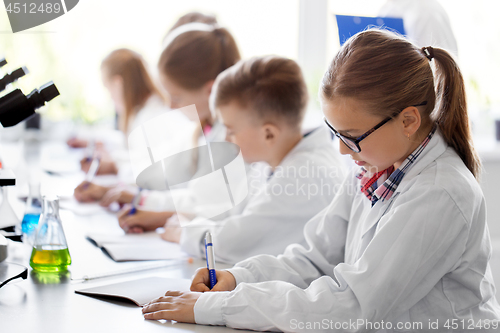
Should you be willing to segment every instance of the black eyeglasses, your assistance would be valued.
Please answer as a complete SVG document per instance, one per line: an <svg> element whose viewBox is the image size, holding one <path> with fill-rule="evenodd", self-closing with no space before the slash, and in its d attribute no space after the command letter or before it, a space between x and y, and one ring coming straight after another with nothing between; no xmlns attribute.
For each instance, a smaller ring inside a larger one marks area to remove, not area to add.
<svg viewBox="0 0 500 333"><path fill-rule="evenodd" d="M325 117L324 120L327 125L334 134L349 148L353 151L357 153L361 152L361 149L359 145L360 142L376 130L395 117L404 110L404 108L397 111L393 114L382 121L374 127L362 135L356 138L347 137L337 132L329 123ZM426 105L428 101L425 101L416 105L411 105L415 107Z"/></svg>

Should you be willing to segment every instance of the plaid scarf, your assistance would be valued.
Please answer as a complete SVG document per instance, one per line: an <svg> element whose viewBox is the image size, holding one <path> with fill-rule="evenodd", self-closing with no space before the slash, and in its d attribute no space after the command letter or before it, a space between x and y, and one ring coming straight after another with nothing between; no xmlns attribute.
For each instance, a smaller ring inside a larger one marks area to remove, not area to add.
<svg viewBox="0 0 500 333"><path fill-rule="evenodd" d="M394 167L392 166L385 170L379 172L373 175L367 173L366 169L362 166L360 172L355 176L360 180L361 190L372 203L372 207L378 200L385 200L390 199L405 175L418 158L429 142L435 132L437 127L435 125L427 137L422 142L417 149L408 156L398 169L394 170Z"/></svg>

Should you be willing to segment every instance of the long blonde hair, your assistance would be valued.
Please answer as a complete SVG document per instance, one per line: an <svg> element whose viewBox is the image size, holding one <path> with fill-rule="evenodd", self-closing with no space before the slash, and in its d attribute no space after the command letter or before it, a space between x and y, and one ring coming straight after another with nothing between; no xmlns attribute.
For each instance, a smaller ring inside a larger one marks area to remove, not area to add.
<svg viewBox="0 0 500 333"><path fill-rule="evenodd" d="M124 115L119 117L119 129L126 134L131 120L144 105L149 97L153 95L157 95L165 101L165 98L153 82L148 71L147 71L145 62L141 55L129 49L123 48L112 51L101 63L101 69L108 79L118 76L122 78L123 84L123 93L125 108Z"/></svg>

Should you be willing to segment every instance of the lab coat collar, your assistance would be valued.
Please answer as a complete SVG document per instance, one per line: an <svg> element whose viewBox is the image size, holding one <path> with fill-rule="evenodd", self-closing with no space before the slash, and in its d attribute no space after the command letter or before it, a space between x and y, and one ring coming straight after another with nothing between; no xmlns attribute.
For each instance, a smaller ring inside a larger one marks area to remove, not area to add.
<svg viewBox="0 0 500 333"><path fill-rule="evenodd" d="M164 108L167 110L168 108L165 103L163 99L159 96L155 94L152 94L146 101L144 104L145 105L141 108Z"/></svg>
<svg viewBox="0 0 500 333"><path fill-rule="evenodd" d="M373 231L370 236L366 233L374 228L383 215L389 210L392 204L402 191L404 191L414 178L446 151L448 146L444 140L438 126L436 131L427 145L420 155L418 159L415 163L405 175L401 182L392 196L389 200L380 200L373 206L372 206L370 215L374 217L374 219L367 223L363 228L362 234L365 239L364 242L368 242L373 236ZM363 204L371 205L371 202L364 197L363 200Z"/></svg>
<svg viewBox="0 0 500 333"><path fill-rule="evenodd" d="M297 164L297 155L304 154L316 154L323 149L327 150L329 146L332 142L331 136L329 130L322 126L308 132L304 134L302 138L288 153L283 159L279 165L273 172L269 166L267 167L269 168L267 180L269 182L276 173L282 173L285 168L289 166ZM302 157L306 159L308 157Z"/></svg>
<svg viewBox="0 0 500 333"><path fill-rule="evenodd" d="M416 161L414 166L410 169L401 182L396 191L396 193L404 190L410 181L422 172L426 168L445 152L448 146L443 137L439 127L438 127L435 134L433 136L427 146L421 154L418 161Z"/></svg>
<svg viewBox="0 0 500 333"><path fill-rule="evenodd" d="M321 126L305 134L302 138L289 152L285 157L280 164L282 166L288 164L294 155L304 152L311 152L315 150L326 146L332 144L332 142L329 130L325 126Z"/></svg>

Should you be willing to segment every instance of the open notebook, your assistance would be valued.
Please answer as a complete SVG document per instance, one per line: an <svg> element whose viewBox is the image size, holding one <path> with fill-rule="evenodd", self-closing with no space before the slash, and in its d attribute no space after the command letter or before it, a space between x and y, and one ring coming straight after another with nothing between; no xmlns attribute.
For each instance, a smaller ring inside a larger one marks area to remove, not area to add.
<svg viewBox="0 0 500 333"><path fill-rule="evenodd" d="M109 255L112 259L118 262L123 261L159 260L187 258L187 254L181 250L179 244L164 241L158 233L154 232L148 232L140 234L124 234L120 235L106 234L90 234L86 237L94 242L97 246L103 248Z"/></svg>
<svg viewBox="0 0 500 333"><path fill-rule="evenodd" d="M114 298L131 301L137 305L142 306L154 299L165 295L166 292L170 290L174 291L188 291L192 282L188 279L176 279L157 277L151 277L147 278L105 285L97 287L81 289L76 289L75 293L96 297L109 298Z"/></svg>

